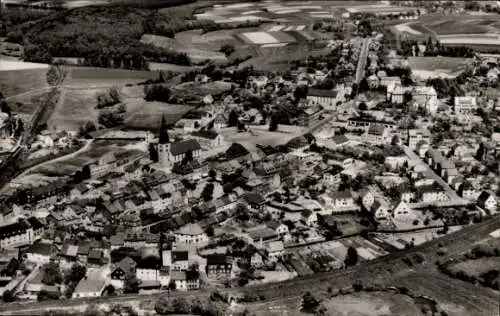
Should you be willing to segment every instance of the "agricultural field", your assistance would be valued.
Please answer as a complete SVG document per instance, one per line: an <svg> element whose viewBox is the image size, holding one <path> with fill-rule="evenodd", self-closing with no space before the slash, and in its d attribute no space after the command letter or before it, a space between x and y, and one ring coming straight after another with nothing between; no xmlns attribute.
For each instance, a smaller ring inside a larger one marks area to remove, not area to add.
<svg viewBox="0 0 500 316"><path fill-rule="evenodd" d="M37 90L42 89L48 87L47 83L46 78L47 67L42 68L30 69L16 68L17 70L3 70L0 64L0 75L2 79L0 81L0 91L4 96L9 97L28 92L33 90Z"/></svg>
<svg viewBox="0 0 500 316"><path fill-rule="evenodd" d="M45 101L49 93L49 90L45 91L44 89L39 91L35 91L32 93L28 93L8 99L8 103L13 112L29 115L33 114L35 110L44 99Z"/></svg>
<svg viewBox="0 0 500 316"><path fill-rule="evenodd" d="M138 129L144 129L157 131L160 125L161 117L165 116L167 124L172 124L179 120L184 115L194 108L188 105L170 104L159 102L148 102L142 99L128 99L124 101L127 108L127 111L125 119L125 125L127 128Z"/></svg>
<svg viewBox="0 0 500 316"><path fill-rule="evenodd" d="M462 72L466 67L467 65L471 64L472 60L468 58L450 57L436 56L438 57L409 57L408 61L413 73L417 71L426 71L435 72L439 74L445 74L455 76Z"/></svg>
<svg viewBox="0 0 500 316"><path fill-rule="evenodd" d="M64 85L70 88L103 88L116 86L119 87L128 84L136 84L150 79L154 79L158 78L158 72L154 71L141 71L121 69L86 67L69 67L68 75Z"/></svg>
<svg viewBox="0 0 500 316"><path fill-rule="evenodd" d="M430 296L437 301L442 309L449 315L498 315L498 293L489 289L476 286L470 283L458 280L436 272L414 272L398 277L390 282L395 286L403 286L418 294Z"/></svg>
<svg viewBox="0 0 500 316"><path fill-rule="evenodd" d="M480 279L482 274L491 270L496 269L500 269L500 257L489 257L487 258L483 258L471 260L460 262L450 267L449 266L449 270L455 273L461 272L464 274L477 279Z"/></svg>
<svg viewBox="0 0 500 316"><path fill-rule="evenodd" d="M500 45L500 23L496 15L464 15L444 19L441 17L422 17L416 22L400 24L392 27L393 32L399 35L420 39L424 39L429 36L439 40L441 44L448 45L465 45L480 48L492 48Z"/></svg>
<svg viewBox="0 0 500 316"><path fill-rule="evenodd" d="M57 177L70 176L76 171L81 169L84 165L95 162L101 157L106 154L112 152L115 154L127 153L127 156L132 157L137 157L147 151L147 145L141 144L120 143L118 142L114 143L105 141L96 141L85 151L80 153L75 156L42 165L32 170L26 177L31 177L31 178L42 175L42 177Z"/></svg>

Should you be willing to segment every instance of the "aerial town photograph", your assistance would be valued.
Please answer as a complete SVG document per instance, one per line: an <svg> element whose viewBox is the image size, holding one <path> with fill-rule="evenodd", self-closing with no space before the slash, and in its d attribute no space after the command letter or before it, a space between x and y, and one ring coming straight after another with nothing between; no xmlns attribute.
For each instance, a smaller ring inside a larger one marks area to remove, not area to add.
<svg viewBox="0 0 500 316"><path fill-rule="evenodd" d="M151 316L156 315L233 316L500 316L500 1L172 0L0 0L0 316Z"/></svg>

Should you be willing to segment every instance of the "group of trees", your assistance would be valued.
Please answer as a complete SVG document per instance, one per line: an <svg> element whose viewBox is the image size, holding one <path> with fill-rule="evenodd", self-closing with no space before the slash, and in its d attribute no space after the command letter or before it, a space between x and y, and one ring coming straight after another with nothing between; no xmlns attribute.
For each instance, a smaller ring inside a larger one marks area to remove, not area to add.
<svg viewBox="0 0 500 316"><path fill-rule="evenodd" d="M72 295L76 286L80 280L86 276L86 274L87 270L85 266L78 264L74 264L69 271L65 276L64 281L67 287L66 288L65 296L70 299Z"/></svg>
<svg viewBox="0 0 500 316"><path fill-rule="evenodd" d="M465 57L469 58L474 56L474 51L472 48L465 46L446 46L441 44L439 40L433 41L430 36L429 39L421 44L425 46L425 50L422 52L424 56L436 56L461 57ZM415 55L417 56L421 53L420 50L418 41L414 40L401 40L400 48L398 53L406 57Z"/></svg>
<svg viewBox="0 0 500 316"><path fill-rule="evenodd" d="M225 305L221 302L216 301L212 300L208 300L197 298L189 302L182 298L178 298L170 299L166 297L161 297L156 303L154 308L156 313L160 315L164 315L177 314L181 315L184 314L189 314L209 316L220 316L224 315L226 310Z"/></svg>
<svg viewBox="0 0 500 316"><path fill-rule="evenodd" d="M121 97L116 87L112 87L114 88L110 88L105 92L98 93L96 96L97 100L97 106L95 106L99 109L112 106L117 104L121 102Z"/></svg>
<svg viewBox="0 0 500 316"><path fill-rule="evenodd" d="M88 7L62 11L42 20L44 21L20 25L7 35L10 41L19 42L23 41L25 46L24 55L27 60L42 62L50 62L54 56L73 57L83 58L86 65L132 69L146 69L148 60L186 65L191 64L188 55L148 44L141 43L140 39L144 32L143 24L149 16L149 11L118 6Z"/></svg>
<svg viewBox="0 0 500 316"><path fill-rule="evenodd" d="M170 98L171 98L172 94L171 90L165 85L163 84L154 84L152 85L145 85L144 87L145 99L146 101L150 101L169 102Z"/></svg>

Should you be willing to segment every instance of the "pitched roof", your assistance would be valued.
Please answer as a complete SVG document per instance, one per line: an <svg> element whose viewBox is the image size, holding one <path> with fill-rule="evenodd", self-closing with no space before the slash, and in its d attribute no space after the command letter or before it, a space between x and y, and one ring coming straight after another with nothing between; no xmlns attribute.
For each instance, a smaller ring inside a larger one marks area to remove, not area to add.
<svg viewBox="0 0 500 316"><path fill-rule="evenodd" d="M479 202L477 203L483 204L489 199L492 194L486 191L483 191L479 196L477 200Z"/></svg>
<svg viewBox="0 0 500 316"><path fill-rule="evenodd" d="M342 191L336 191L331 193L331 198L334 199L347 199L352 198L352 195L350 190L344 190Z"/></svg>
<svg viewBox="0 0 500 316"><path fill-rule="evenodd" d="M0 227L0 237L1 239L9 237L15 235L24 233L26 230L30 228L29 224L25 221L19 221L19 222L3 226Z"/></svg>
<svg viewBox="0 0 500 316"><path fill-rule="evenodd" d="M211 139L213 140L214 139L219 135L217 132L213 131L196 131L191 134L192 136L197 137Z"/></svg>
<svg viewBox="0 0 500 316"><path fill-rule="evenodd" d="M197 140L193 139L189 139L187 140L186 140L175 142L171 144L170 149L171 153L175 156L179 155L184 154L189 151L191 151L200 150L201 148Z"/></svg>
<svg viewBox="0 0 500 316"><path fill-rule="evenodd" d="M204 232L200 226L201 225L195 224L189 224L187 225L186 225L177 230L177 233L183 235L189 235L194 236L199 235L204 233Z"/></svg>
<svg viewBox="0 0 500 316"><path fill-rule="evenodd" d="M231 258L223 254L211 254L206 257L207 261L207 265L215 265L226 264L231 263Z"/></svg>
<svg viewBox="0 0 500 316"><path fill-rule="evenodd" d="M188 261L189 256L189 252L187 251L172 251L172 262L181 261Z"/></svg>
<svg viewBox="0 0 500 316"><path fill-rule="evenodd" d="M248 203L255 204L260 204L265 203L266 200L259 194L257 193L250 192L243 195L244 200Z"/></svg>
<svg viewBox="0 0 500 316"><path fill-rule="evenodd" d="M26 250L26 253L40 254L41 255L50 256L52 253L54 249L54 247L52 244L44 243L36 243L32 245Z"/></svg>
<svg viewBox="0 0 500 316"><path fill-rule="evenodd" d="M342 134L338 134L333 137L333 141L337 144L342 144L348 142L349 140L346 136Z"/></svg>
<svg viewBox="0 0 500 316"><path fill-rule="evenodd" d="M75 288L74 293L99 293L103 290L105 285L106 285L106 280L87 278L83 278L77 285Z"/></svg>
<svg viewBox="0 0 500 316"><path fill-rule="evenodd" d="M373 135L381 136L384 134L385 128L384 126L375 124L371 124L373 125L370 125L368 130L368 134Z"/></svg>
<svg viewBox="0 0 500 316"><path fill-rule="evenodd" d="M31 217L27 219L28 222L34 230L36 230L44 227L44 225L35 217Z"/></svg>

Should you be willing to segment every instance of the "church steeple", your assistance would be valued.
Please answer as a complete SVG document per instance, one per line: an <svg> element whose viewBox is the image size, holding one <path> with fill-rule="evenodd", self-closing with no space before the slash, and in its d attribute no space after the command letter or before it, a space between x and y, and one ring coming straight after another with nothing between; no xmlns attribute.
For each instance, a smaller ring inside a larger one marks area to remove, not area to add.
<svg viewBox="0 0 500 316"><path fill-rule="evenodd" d="M162 117L159 133L159 144L165 144L169 143L169 137L167 129L167 127L164 115Z"/></svg>

